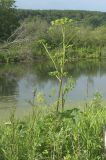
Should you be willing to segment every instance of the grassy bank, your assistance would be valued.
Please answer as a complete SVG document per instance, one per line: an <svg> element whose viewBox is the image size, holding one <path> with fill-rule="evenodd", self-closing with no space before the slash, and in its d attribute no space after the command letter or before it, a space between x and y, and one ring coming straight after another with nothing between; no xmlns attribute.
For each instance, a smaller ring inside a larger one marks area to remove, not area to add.
<svg viewBox="0 0 106 160"><path fill-rule="evenodd" d="M78 159L85 160L104 160L104 151L103 132L103 128L106 123L106 108L102 103L100 95L96 95L92 102L88 103L84 108L80 110L76 108L69 110L65 110L64 112L60 112L56 113L50 107L46 109L44 108L41 109L37 107L33 107L32 114L27 117L22 121L16 120L13 112L10 117L10 121L7 123L0 123L0 160L34 160L32 159L41 160L80 160Z"/></svg>

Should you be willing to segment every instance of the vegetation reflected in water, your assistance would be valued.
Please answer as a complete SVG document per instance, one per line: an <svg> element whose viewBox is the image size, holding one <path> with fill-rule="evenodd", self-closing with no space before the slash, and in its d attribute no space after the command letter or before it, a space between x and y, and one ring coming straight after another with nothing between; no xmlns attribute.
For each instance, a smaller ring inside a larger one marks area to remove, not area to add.
<svg viewBox="0 0 106 160"><path fill-rule="evenodd" d="M29 106L28 101L32 99L33 97L33 92L37 87L37 91L43 92L48 103L54 100L56 95L52 98L51 97L52 92L52 88L57 89L57 81L49 76L49 71L53 70L53 67L50 62L46 61L44 62L38 62L31 64L1 64L0 67L0 107L5 108L3 109L16 105L17 108L26 108ZM67 64L66 69L67 70L69 75L72 75L76 82L76 85L72 92L68 94L67 99L70 100L71 98L71 102L87 100L87 98L91 98L95 92L99 90L105 99L106 95L105 83L106 81L106 61L104 60L93 60L85 61L87 60L83 60L81 61L76 61L78 62L73 61Z"/></svg>

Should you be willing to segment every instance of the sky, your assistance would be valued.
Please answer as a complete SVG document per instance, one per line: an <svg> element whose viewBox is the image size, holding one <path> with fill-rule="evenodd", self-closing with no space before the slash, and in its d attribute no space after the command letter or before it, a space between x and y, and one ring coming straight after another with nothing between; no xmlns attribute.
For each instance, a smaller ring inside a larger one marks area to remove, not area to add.
<svg viewBox="0 0 106 160"><path fill-rule="evenodd" d="M16 4L17 8L28 9L67 9L70 10L68 9L72 10L70 9L75 10L86 10L101 11L105 12L106 10L106 0L16 0Z"/></svg>

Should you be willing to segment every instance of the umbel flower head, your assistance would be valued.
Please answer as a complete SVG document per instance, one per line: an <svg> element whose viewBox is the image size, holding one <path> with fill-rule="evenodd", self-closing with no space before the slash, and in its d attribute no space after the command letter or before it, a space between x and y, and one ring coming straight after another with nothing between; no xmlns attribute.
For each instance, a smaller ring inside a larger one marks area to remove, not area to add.
<svg viewBox="0 0 106 160"><path fill-rule="evenodd" d="M65 24L73 22L73 20L68 18L61 18L63 19L58 19L54 21L51 22L51 25L54 26L65 25Z"/></svg>

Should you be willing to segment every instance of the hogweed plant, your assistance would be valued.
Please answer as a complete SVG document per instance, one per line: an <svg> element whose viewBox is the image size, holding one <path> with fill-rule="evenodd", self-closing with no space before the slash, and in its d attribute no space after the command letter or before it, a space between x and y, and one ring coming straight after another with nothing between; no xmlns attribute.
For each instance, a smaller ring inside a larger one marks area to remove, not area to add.
<svg viewBox="0 0 106 160"><path fill-rule="evenodd" d="M55 70L56 71L50 72L51 77L52 76L55 76L57 79L59 83L58 95L56 108L57 112L59 111L59 107L61 103L62 111L64 110L65 100L65 96L68 91L73 88L74 82L72 79L72 78L68 80L66 84L63 83L64 78L67 76L67 72L65 72L65 65L68 60L66 53L67 55L67 49L71 48L73 46L71 45L70 44L70 39L67 41L66 27L69 25L73 24L73 20L72 19L64 18L63 19L59 19L51 22L51 27L49 29L50 32L53 32L55 28L56 29L59 30L61 35L60 34L61 39L61 43L57 45L59 46L58 47L54 52L53 54L51 50L50 52L50 47L46 42L45 40L41 40L40 42L43 46L48 56L52 62L54 66Z"/></svg>

